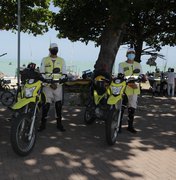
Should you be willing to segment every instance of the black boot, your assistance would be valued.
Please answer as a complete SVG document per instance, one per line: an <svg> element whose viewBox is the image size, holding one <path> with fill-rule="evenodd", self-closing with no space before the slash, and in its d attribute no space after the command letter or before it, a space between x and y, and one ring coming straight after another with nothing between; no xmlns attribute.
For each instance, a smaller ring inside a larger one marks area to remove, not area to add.
<svg viewBox="0 0 176 180"><path fill-rule="evenodd" d="M127 130L132 133L137 133L137 132L134 128L133 124L134 118L135 109L131 107L129 108L128 109L128 113L129 113L128 117L129 117L128 123L128 127Z"/></svg>
<svg viewBox="0 0 176 180"><path fill-rule="evenodd" d="M61 122L61 119L59 118L57 118L57 129L62 132L66 131L66 130L63 126Z"/></svg>
<svg viewBox="0 0 176 180"><path fill-rule="evenodd" d="M122 131L122 124L124 112L127 106L128 102L128 96L127 98L126 93L123 97L122 106L121 112L121 116L119 128L119 133L123 132Z"/></svg>
<svg viewBox="0 0 176 180"><path fill-rule="evenodd" d="M38 132L40 132L44 130L45 128L46 130L46 119L42 119L44 120L40 120L42 121L38 129Z"/></svg>
<svg viewBox="0 0 176 180"><path fill-rule="evenodd" d="M134 129L133 125L133 121L129 120L128 122L128 126L127 130L132 133L136 133L138 132Z"/></svg>
<svg viewBox="0 0 176 180"><path fill-rule="evenodd" d="M57 129L61 131L62 132L66 131L61 122L62 116L61 117L62 106L62 102L61 101L57 101L55 104L55 108L57 116L56 121L57 119Z"/></svg>
<svg viewBox="0 0 176 180"><path fill-rule="evenodd" d="M48 112L50 108L50 103L47 103L43 105L42 108L42 114L41 123L38 129L38 132L40 132L44 130L45 128L46 130L46 118L48 114Z"/></svg>

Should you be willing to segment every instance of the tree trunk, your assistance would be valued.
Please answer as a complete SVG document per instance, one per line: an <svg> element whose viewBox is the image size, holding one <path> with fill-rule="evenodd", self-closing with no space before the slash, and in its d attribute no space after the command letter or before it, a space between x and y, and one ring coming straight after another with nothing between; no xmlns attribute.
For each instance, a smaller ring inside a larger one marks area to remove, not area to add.
<svg viewBox="0 0 176 180"><path fill-rule="evenodd" d="M105 30L102 35L101 38L100 52L97 60L94 67L96 69L98 69L102 67L102 65L106 64L107 68L107 72L112 73L112 69L115 61L116 55L118 51L120 45L122 41L124 29L125 28L125 24L122 24L118 31L115 31L111 29L110 28Z"/></svg>
<svg viewBox="0 0 176 180"><path fill-rule="evenodd" d="M136 42L135 47L136 54L135 61L139 62L140 64L141 60L141 55L143 46L143 42L142 38L138 38Z"/></svg>

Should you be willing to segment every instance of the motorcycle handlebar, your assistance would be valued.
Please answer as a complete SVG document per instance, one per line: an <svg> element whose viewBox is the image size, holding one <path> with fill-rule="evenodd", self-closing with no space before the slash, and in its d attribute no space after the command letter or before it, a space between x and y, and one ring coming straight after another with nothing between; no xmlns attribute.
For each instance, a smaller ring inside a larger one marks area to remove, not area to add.
<svg viewBox="0 0 176 180"><path fill-rule="evenodd" d="M40 80L45 83L51 84L56 83L57 83L61 84L67 81L68 79L67 75L65 74L61 74L65 76L66 77L56 80L50 79L46 79L42 77Z"/></svg>
<svg viewBox="0 0 176 180"><path fill-rule="evenodd" d="M146 81L143 79L145 79L145 75L141 74L137 77L132 76L128 77L128 78L123 75L125 74L119 73L118 76L118 78L123 80L127 82L128 83L133 83L138 82L138 83Z"/></svg>
<svg viewBox="0 0 176 180"><path fill-rule="evenodd" d="M138 82L136 83L144 82L143 78L144 79L145 78L141 75L138 76L138 77L134 79L130 79L130 78L125 81L128 83L133 83Z"/></svg>
<svg viewBox="0 0 176 180"><path fill-rule="evenodd" d="M106 78L102 78L102 80L108 83L110 82L110 80Z"/></svg>

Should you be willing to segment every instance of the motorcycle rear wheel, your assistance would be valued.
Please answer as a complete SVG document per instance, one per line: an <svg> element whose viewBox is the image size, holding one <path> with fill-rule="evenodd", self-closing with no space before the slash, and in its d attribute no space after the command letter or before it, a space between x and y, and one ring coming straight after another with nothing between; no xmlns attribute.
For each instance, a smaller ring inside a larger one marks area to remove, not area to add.
<svg viewBox="0 0 176 180"><path fill-rule="evenodd" d="M106 140L109 145L114 145L116 142L118 137L119 131L119 124L121 123L118 123L119 111L120 110L116 110L115 108L111 110L108 116L108 119L106 121L106 126L105 124L106 132Z"/></svg>
<svg viewBox="0 0 176 180"><path fill-rule="evenodd" d="M15 99L15 95L11 92L9 91L4 91L1 95L1 103L5 106L9 107L10 106L14 103Z"/></svg>
<svg viewBox="0 0 176 180"><path fill-rule="evenodd" d="M29 132L32 120L31 122L31 120L30 116L26 114L25 114L17 116L14 120L13 118L13 120L11 128L11 144L13 149L15 153L21 156L26 156L33 150L36 140L36 133L35 126L34 126L31 138L29 140Z"/></svg>
<svg viewBox="0 0 176 180"><path fill-rule="evenodd" d="M89 103L86 107L84 114L84 120L85 124L88 124L86 125L91 124L95 121L95 111L94 113L95 110L93 105L90 101Z"/></svg>

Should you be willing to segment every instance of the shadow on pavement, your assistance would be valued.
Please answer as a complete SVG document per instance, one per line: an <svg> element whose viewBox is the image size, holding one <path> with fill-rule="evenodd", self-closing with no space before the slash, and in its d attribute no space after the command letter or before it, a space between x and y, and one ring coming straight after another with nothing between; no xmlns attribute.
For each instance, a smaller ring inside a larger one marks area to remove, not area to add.
<svg viewBox="0 0 176 180"><path fill-rule="evenodd" d="M64 106L63 111L63 123L67 131L63 133L57 131L56 127L56 123L53 116L54 112L52 109L50 113L50 120L48 120L46 130L38 134L36 144L31 154L26 157L20 157L13 152L10 143L10 123L9 119L11 112L2 107L0 111L0 176L5 179L66 179L112 179L129 179L130 177L134 179L144 179L145 175L141 170L135 169L136 165L134 159L138 157L138 153L154 150L156 149L161 150L169 148L176 149L175 134L176 123L175 119L176 111L176 104L174 99L160 98L153 98L145 96L146 97L140 98L139 108L136 113L135 126L139 131L135 136L126 131L126 115L124 119L122 132L119 136L118 142L113 146L107 146L105 139L105 127L103 122L96 121L93 125L85 126L83 119L84 107L78 107Z"/></svg>

